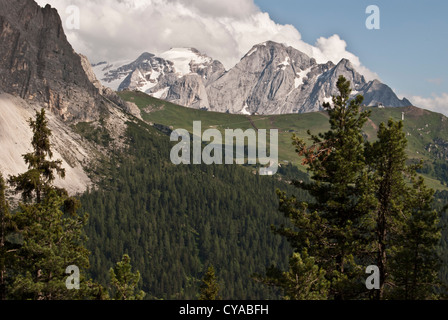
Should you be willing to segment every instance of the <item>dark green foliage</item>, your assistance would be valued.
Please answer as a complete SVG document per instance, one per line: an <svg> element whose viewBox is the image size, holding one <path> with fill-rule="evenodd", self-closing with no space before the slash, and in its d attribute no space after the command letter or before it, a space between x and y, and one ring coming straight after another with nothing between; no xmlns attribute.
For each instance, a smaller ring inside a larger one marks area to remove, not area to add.
<svg viewBox="0 0 448 320"><path fill-rule="evenodd" d="M420 299L431 298L435 288L439 286L438 275L440 264L437 253L441 235L438 214L432 207L434 191L426 187L423 178L417 177L416 172L418 165L406 166L407 159L406 150L407 143L403 129L403 123L390 120L387 125L381 124L378 133L378 139L374 144L366 143L367 161L373 186L371 195L375 195L374 208L372 212L373 228L372 248L377 255L375 261L380 270L381 278L381 289L375 292L377 299L385 298L404 299Z"/></svg>
<svg viewBox="0 0 448 320"><path fill-rule="evenodd" d="M88 140L93 142L104 147L108 147L112 139L107 129L103 127L101 123L96 126L94 124L86 122L80 122L72 126L75 132L76 132Z"/></svg>
<svg viewBox="0 0 448 320"><path fill-rule="evenodd" d="M16 249L14 244L9 239L13 232L15 228L15 224L11 215L8 201L7 201L5 196L6 186L2 173L0 171L0 300L5 300L7 292L7 270L13 265L14 253Z"/></svg>
<svg viewBox="0 0 448 320"><path fill-rule="evenodd" d="M440 259L441 267L439 273L439 277L443 285L444 289L441 290L445 295L448 294L448 237L448 206L445 204L448 204L448 191L437 191L434 196L435 200L434 203L434 207L437 211L441 213L440 218L440 222L439 226L441 229L441 237L438 251Z"/></svg>
<svg viewBox="0 0 448 320"><path fill-rule="evenodd" d="M370 178L370 192L364 196L368 198L372 207L372 222L371 235L372 251L377 253L374 260L379 269L381 277L381 282L380 290L375 292L377 299L382 298L384 293L384 286L389 280L390 271L388 267L389 263L388 258L390 247L397 244L398 229L405 224L403 213L405 203L406 189L407 187L403 175L412 169L406 166L407 157L405 152L406 148L406 142L405 135L403 131L403 123L390 120L387 126L382 122L378 131L378 139L374 144L366 143L367 166L369 166ZM390 229L395 229L392 233Z"/></svg>
<svg viewBox="0 0 448 320"><path fill-rule="evenodd" d="M139 271L132 273L131 259L126 253L120 262L117 262L115 267L110 269L109 274L110 274L113 296L115 300L142 300L146 294L142 291L138 291L138 286L140 279L140 275Z"/></svg>
<svg viewBox="0 0 448 320"><path fill-rule="evenodd" d="M254 275L255 280L270 286L278 287L282 288L285 300L324 300L328 298L330 283L325 277L326 271L315 263L315 259L309 256L305 248L302 253L294 252L290 258L288 271L284 272L273 266L268 269L265 276L261 275Z"/></svg>
<svg viewBox="0 0 448 320"><path fill-rule="evenodd" d="M17 176L13 176L9 179L9 183L14 187L16 192L22 194L23 201L30 202L35 196L36 202L40 202L46 194L55 189L51 184L55 179L55 173L63 179L65 176L65 169L61 168L62 160L51 161L46 158L51 159L53 155L51 149L50 141L51 131L48 127L48 122L45 116L45 109L42 108L40 112L36 112L36 120L29 119L29 123L33 133L32 143L33 152L23 155L25 162L28 166L28 171Z"/></svg>
<svg viewBox="0 0 448 320"><path fill-rule="evenodd" d="M215 274L215 270L213 266L210 266L205 274L201 284L200 287L200 293L199 300L220 300L219 291L220 290L218 280Z"/></svg>
<svg viewBox="0 0 448 320"><path fill-rule="evenodd" d="M304 276L301 286L309 288L305 294L302 292L292 293L288 283L282 284L283 275L280 279L280 286L288 297L316 299L321 298L348 299L357 296L362 290L363 267L355 257L365 242L363 228L360 228L364 217L368 212L360 196L365 188L364 161L364 143L362 128L368 117L369 112L360 112L361 97L350 100L350 84L343 78L339 78L337 85L341 94L333 98L334 108L328 104L324 105L330 116L330 130L322 134L309 136L313 143L311 147L307 147L305 142L294 135L293 144L299 154L304 156L304 164L308 165L313 180L309 182L298 181L294 183L297 188L308 191L316 200L307 202L295 197L288 198L284 192L279 192L280 210L291 221L295 228L283 227L273 228L274 232L286 238L299 256L291 258L290 271L299 270L298 263L307 268L307 272L319 281L315 287L309 287ZM321 278L324 273L326 278Z"/></svg>
<svg viewBox="0 0 448 320"><path fill-rule="evenodd" d="M11 290L11 296L16 299L53 300L74 299L77 290L69 291L65 285L66 274L65 269L71 265L76 265L82 270L88 269L88 251L83 247L84 237L84 226L88 216L66 217L62 211L64 200L53 191L49 194L39 203L27 205L22 205L20 211L15 217L20 229L20 233L23 238L23 244L17 253L17 262L14 270L16 274Z"/></svg>
<svg viewBox="0 0 448 320"><path fill-rule="evenodd" d="M388 125L381 124L378 133L378 140L372 144L363 139L362 128L368 117L369 112L360 112L361 96L349 100L350 83L340 76L337 85L341 95L333 97L334 107L324 104L330 116L331 130L317 136L309 134L313 143L309 148L304 141L294 136L293 143L312 174L312 182L294 182L297 188L309 191L316 201L310 202L299 201L294 197L288 198L285 192L279 192L280 209L296 228L282 226L273 228L274 232L285 237L295 250L290 262L290 269L286 273L271 267L265 277L259 277L264 283L282 288L286 298L299 299L329 298L334 299L363 299L367 298L386 299L426 299L435 297L436 289L440 287L438 272L440 266L438 256L440 233L438 214L432 207L433 191L425 186L423 178L416 176L416 166L406 166L406 140L402 122L389 121ZM369 293L365 286L365 268L370 265L378 266L380 273L380 289ZM310 287L311 278L315 286Z"/></svg>
<svg viewBox="0 0 448 320"><path fill-rule="evenodd" d="M144 123L129 123L128 131L129 149L110 160L110 164L102 164L104 179L99 190L91 190L82 196L83 210L91 213L87 230L89 241L88 247L92 251L91 262L91 276L106 285L108 271L114 261L120 260L122 252L128 252L136 268L141 272L142 288L147 294L147 298L180 299L197 299L198 287L205 266L213 264L217 270L217 276L223 285L220 294L225 299L261 299L278 297L276 291L254 282L250 277L253 273L261 272L270 261L280 261L280 266L285 264L291 251L285 240L270 234L269 225L287 222L276 215L278 204L274 193L277 188L288 189L287 185L270 177L259 176L240 166L209 165L173 165L168 156L173 145L166 136ZM305 192L298 195L306 197Z"/></svg>
<svg viewBox="0 0 448 320"><path fill-rule="evenodd" d="M68 197L67 192L52 185L56 174L63 178L65 173L61 167L62 161L50 161L52 154L50 143L51 132L48 128L44 108L40 113L36 112L36 120L30 120L30 126L33 131L32 146L34 151L23 156L30 170L16 177L11 177L10 182L15 188L15 192L21 192L24 201L13 215L9 214L8 205L5 200L5 186L0 176L0 192L1 244L0 249L2 298L15 299L53 300L76 299L103 298L107 297L102 287L85 278L82 273L80 290L69 290L66 286L66 280L68 276L65 272L68 266L77 266L81 272L89 267L88 250L83 246L86 239L84 229L88 215L78 215L79 202L75 199ZM14 249L8 251L8 233L13 225L13 233L10 238L15 238ZM4 288L5 273L8 273L7 281L8 283L6 295L4 293Z"/></svg>
<svg viewBox="0 0 448 320"><path fill-rule="evenodd" d="M396 224L397 236L397 241L391 245L392 248L390 253L391 259L391 264L390 269L392 286L386 294L391 298L405 300L412 300L435 299L440 297L435 293L439 293L442 286L439 276L439 271L441 267L441 260L438 254L439 245L441 238L441 227L439 223L439 213L431 207L434 192L426 187L422 178L418 178L413 181L413 185L410 191L411 195L406 197L406 215L402 225Z"/></svg>

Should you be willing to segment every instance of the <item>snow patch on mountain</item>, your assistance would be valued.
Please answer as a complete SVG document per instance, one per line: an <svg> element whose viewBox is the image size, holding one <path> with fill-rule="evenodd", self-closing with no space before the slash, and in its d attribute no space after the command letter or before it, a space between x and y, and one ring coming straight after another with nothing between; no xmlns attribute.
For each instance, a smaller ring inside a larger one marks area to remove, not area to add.
<svg viewBox="0 0 448 320"><path fill-rule="evenodd" d="M251 114L247 109L248 107L247 102L246 102L242 110L241 111L242 114L247 115L251 115Z"/></svg>
<svg viewBox="0 0 448 320"><path fill-rule="evenodd" d="M255 45L246 55L246 57L250 56L258 50L258 49Z"/></svg>
<svg viewBox="0 0 448 320"><path fill-rule="evenodd" d="M166 87L164 88L159 90L155 92L151 93L151 96L158 99L165 99L168 92L170 88L171 87Z"/></svg>
<svg viewBox="0 0 448 320"><path fill-rule="evenodd" d="M279 67L283 70L287 69L286 68L286 67L291 65L289 56L286 56L284 60L279 64Z"/></svg>
<svg viewBox="0 0 448 320"><path fill-rule="evenodd" d="M96 78L100 80L102 84L110 88L115 91L117 91L120 85L123 81L129 74L129 70L124 70L119 73L113 77L108 77L109 71L117 69L122 66L130 64L133 60L122 60L114 62L110 63L106 62L101 62L96 64L92 64L92 69L95 74Z"/></svg>
<svg viewBox="0 0 448 320"><path fill-rule="evenodd" d="M192 48L173 48L161 54L160 53L160 57L166 60L173 62L179 77L181 77L191 73L191 64L204 64L209 63L213 60L206 56L202 55L196 50Z"/></svg>
<svg viewBox="0 0 448 320"><path fill-rule="evenodd" d="M295 89L296 89L300 86L304 84L304 78L307 77L308 73L311 71L312 67L310 67L308 68L297 73L296 72L295 85Z"/></svg>
<svg viewBox="0 0 448 320"><path fill-rule="evenodd" d="M93 68L106 73L97 77L107 86L117 87L117 83L121 81L116 90L139 90L155 97L188 107L206 109L211 111L237 113L253 111L262 114L302 113L323 110L322 102L332 102L331 97L338 93L336 85L339 76L343 76L350 81L354 90L352 95L363 94L365 105L376 105L380 102L387 107L396 107L412 105L408 100L398 98L388 86L376 80L367 82L348 59L343 59L336 65L330 61L326 63L319 63L314 59L299 50L270 40L252 47L236 66L227 71L219 61L213 59L193 48L174 48L157 56L145 52L137 60L118 67L114 64Z"/></svg>

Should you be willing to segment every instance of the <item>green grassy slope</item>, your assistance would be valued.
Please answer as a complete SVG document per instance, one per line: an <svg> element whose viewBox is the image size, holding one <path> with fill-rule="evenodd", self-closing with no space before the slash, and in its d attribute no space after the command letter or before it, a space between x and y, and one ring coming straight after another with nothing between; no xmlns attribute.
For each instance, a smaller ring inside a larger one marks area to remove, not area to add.
<svg viewBox="0 0 448 320"><path fill-rule="evenodd" d="M290 162L304 170L301 164L301 159L297 156L291 143L291 137L293 133L304 139L308 138L307 131L309 130L313 133L323 132L329 129L328 116L325 112L320 112L301 114L271 115L255 115L251 116L212 112L188 108L177 105L151 97L142 92L127 91L118 93L125 100L133 102L140 108L143 119L147 122L161 124L175 129L182 128L192 132L193 121L202 121L202 131L212 127L224 132L225 128L235 129L239 128L245 130L249 128L264 129L279 129L279 163ZM408 143L408 154L410 159L417 161L421 159L431 164L437 157L428 150L428 146L438 140L448 141L448 118L440 114L413 107L405 107L403 108L367 108L372 111L370 119L363 128L369 140L375 140L376 132L381 122L387 122L390 118L401 121L404 112L404 129L407 135ZM442 190L448 190L434 175L425 174L428 185L435 189Z"/></svg>

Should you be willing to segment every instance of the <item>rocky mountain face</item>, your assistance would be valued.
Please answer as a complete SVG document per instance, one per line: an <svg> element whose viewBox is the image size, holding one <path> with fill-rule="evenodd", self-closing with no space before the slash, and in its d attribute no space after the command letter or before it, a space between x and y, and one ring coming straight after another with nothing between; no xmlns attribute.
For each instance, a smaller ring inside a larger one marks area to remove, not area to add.
<svg viewBox="0 0 448 320"><path fill-rule="evenodd" d="M108 68L100 69L95 65L96 75L106 85L111 85L113 90L141 90L155 97L192 108L201 108L213 111L222 112L252 114L272 114L301 113L321 110L323 102L331 102L331 97L337 93L336 83L339 76L342 75L352 82L353 95L362 94L366 105L373 106L381 104L387 107L398 107L412 105L407 99L400 100L388 86L377 80L368 81L357 72L349 60L343 59L336 65L331 62L320 64L305 54L291 47L269 41L253 47L236 66L227 71L220 62L201 54L196 49L172 49L159 57L146 53L133 62L122 66L112 65Z"/></svg>
<svg viewBox="0 0 448 320"><path fill-rule="evenodd" d="M181 105L223 112L253 114L304 112L318 110L323 101L328 101L336 89L334 84L341 73L351 81L355 91L365 95L367 104L382 103L386 106L398 106L411 104L406 100L399 100L390 88L378 81L366 82L346 59L336 65L332 63L320 64L299 51L273 42L267 42L253 47L234 68L227 71L221 63L191 48L172 49L157 57L152 54L144 53L134 61L111 63L104 62L92 66L86 57L77 54L66 39L61 20L56 10L48 6L42 8L32 0L0 0L0 144L2 148L0 155L0 170L4 175L17 174L26 170L22 157L30 148L31 131L27 121L36 111L43 107L49 110L48 114L49 126L53 133L54 157L62 159L67 172L65 181L58 181L59 185L68 189L72 193L81 192L92 182L84 169L98 156L103 156L109 152L106 146L98 145L80 136L76 130L78 124L95 129L106 130L116 147L121 147L127 121L133 121L141 115L136 104L123 101L114 91L127 89L144 91L156 97L168 100Z"/></svg>
<svg viewBox="0 0 448 320"><path fill-rule="evenodd" d="M147 93L157 98L164 99L178 104L195 108L210 109L206 87L212 83L225 73L225 69L222 63L202 54L197 50L193 48L174 48L158 56L148 53L144 53L134 61L116 62L114 63L102 62L92 65L94 71L97 77L106 86L118 91L125 90L139 90Z"/></svg>
<svg viewBox="0 0 448 320"><path fill-rule="evenodd" d="M97 89L89 80L84 70L81 66L81 59L68 42L64 33L62 23L57 11L48 4L44 9L31 0L0 0L0 87L3 91L20 97L26 100L41 103L63 119L67 121L84 120L92 120L98 117L100 111L101 97Z"/></svg>
<svg viewBox="0 0 448 320"><path fill-rule="evenodd" d="M64 33L62 23L57 11L49 6L42 8L32 0L0 0L0 144L2 148L0 155L0 170L4 176L13 175L27 171L22 155L29 152L32 134L27 121L35 116L35 111L46 107L49 128L53 131L52 141L54 157L63 160L63 165L66 170L66 180L57 180L56 185L66 188L70 193L82 192L92 181L83 169L94 161L96 156L107 154L107 149L83 138L76 131L76 125L81 122L88 122L88 126L105 128L118 148L126 126L126 121L133 120L129 113L135 112L134 105L122 101L113 90L104 87L96 78L86 57L80 56L73 50Z"/></svg>

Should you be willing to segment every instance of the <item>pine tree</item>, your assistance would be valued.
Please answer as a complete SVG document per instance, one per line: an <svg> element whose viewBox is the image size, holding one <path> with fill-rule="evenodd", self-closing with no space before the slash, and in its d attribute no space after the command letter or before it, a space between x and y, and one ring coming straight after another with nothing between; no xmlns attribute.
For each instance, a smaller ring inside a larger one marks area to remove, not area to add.
<svg viewBox="0 0 448 320"><path fill-rule="evenodd" d="M87 216L66 216L62 210L64 200L53 189L40 203L28 204L22 204L20 212L15 217L20 228L23 239L23 244L18 252L18 269L20 273L15 277L11 294L16 299L55 300L74 299L76 294L80 294L75 290L67 290L65 280L68 275L64 273L68 266L75 265L81 270L87 269L89 265L89 252L84 246L85 237L83 229L87 220Z"/></svg>
<svg viewBox="0 0 448 320"><path fill-rule="evenodd" d="M45 109L42 108L40 112L36 112L36 120L29 119L29 124L33 133L32 143L33 151L22 156L28 166L28 171L17 176L10 177L9 182L15 189L17 193L21 192L23 201L30 202L35 197L37 203L41 202L46 193L53 189L57 189L51 185L56 178L55 173L61 178L65 178L65 170L62 166L62 160L51 161L46 158L52 159L53 155L50 141L51 131L48 127L48 122L45 116Z"/></svg>
<svg viewBox="0 0 448 320"><path fill-rule="evenodd" d="M406 203L409 205L405 207L403 223L400 224L396 241L392 247L390 269L392 287L385 293L391 298L403 300L419 300L436 299L440 297L439 292L442 287L442 283L439 278L439 271L441 267L441 259L437 252L441 237L441 231L438 212L431 207L434 191L426 187L423 177L413 179L412 185L406 195Z"/></svg>
<svg viewBox="0 0 448 320"><path fill-rule="evenodd" d="M380 289L375 292L375 299L382 299L392 298L401 299L423 299L433 297L435 288L440 286L438 275L440 263L437 253L437 247L441 237L438 213L432 207L434 191L426 187L422 177L417 177L416 169L420 166L406 165L407 158L406 151L407 143L403 129L403 122L390 119L386 127L383 122L379 128L377 141L372 144L366 142L366 155L373 187L371 195L375 196L376 201L372 211L372 243L375 254L374 260L380 271Z"/></svg>
<svg viewBox="0 0 448 320"><path fill-rule="evenodd" d="M324 269L317 265L314 258L309 256L305 250L301 253L294 252L290 258L289 265L290 267L288 271L282 272L277 268L273 266L266 271L266 276L257 275L253 276L255 280L264 284L282 289L283 293L283 298L286 300L324 300L328 299L330 283L325 277L326 273Z"/></svg>
<svg viewBox="0 0 448 320"><path fill-rule="evenodd" d="M6 287L7 285L7 269L11 267L14 256L14 253L16 249L14 245L8 241L8 236L10 236L14 230L15 225L10 212L8 200L7 202L6 197L6 186L5 181L1 172L0 173L0 300L5 300L7 291Z"/></svg>
<svg viewBox="0 0 448 320"><path fill-rule="evenodd" d="M432 298L440 284L437 276L440 264L437 254L437 247L440 240L440 230L438 214L431 207L434 192L426 187L423 179L416 174L416 166L407 166L406 141L402 122L389 121L388 125L380 124L377 142L371 143L363 140L362 127L370 113L366 111L360 113L361 95L350 100L350 83L341 76L337 83L340 95L333 98L334 106L324 104L330 117L330 131L316 136L309 134L313 144L308 147L304 141L294 136L293 140L297 153L302 156L311 174L312 181L308 183L294 181L294 186L307 191L314 197L314 201L302 202L279 191L280 210L290 221L292 226L272 227L273 231L287 239L295 251L290 263L290 271L285 273L271 268L264 279L265 283L282 288L285 292L285 297L306 298L302 290L314 297L326 297L321 290L327 286L321 275L329 282L328 299L360 299L372 297L378 299L396 298L401 299L423 299ZM368 292L364 286L366 265L377 265L380 271L380 290ZM308 286L309 279L321 284L315 288Z"/></svg>
<svg viewBox="0 0 448 320"><path fill-rule="evenodd" d="M116 263L115 267L110 269L109 272L111 280L112 288L114 299L119 300L142 300L146 294L142 291L138 291L138 284L140 280L140 271L132 272L131 260L128 254L124 254L121 261Z"/></svg>
<svg viewBox="0 0 448 320"><path fill-rule="evenodd" d="M86 239L84 228L88 218L87 214L81 215L77 213L80 203L73 198L68 197L66 190L60 189L52 185L57 173L62 179L65 173L61 160L53 161L47 160L47 157L52 158L50 139L51 133L49 129L44 109L36 113L36 120L29 120L33 133L32 144L33 152L24 155L24 159L28 166L28 171L9 180L16 192L21 192L24 201L13 218L17 231L22 241L19 247L15 252L14 274L8 296L14 299L54 300L73 299L105 298L102 287L84 278L83 271L89 267L89 252L84 246ZM67 267L74 265L79 268L83 281L80 290L68 290L65 279L69 276L65 273Z"/></svg>
<svg viewBox="0 0 448 320"><path fill-rule="evenodd" d="M371 219L372 223L372 240L373 251L377 253L373 260L379 269L380 275L380 289L375 292L375 299L383 299L384 287L389 278L388 257L388 251L393 243L393 239L397 231L397 227L402 225L404 222L402 218L405 204L404 198L407 188L405 181L404 176L409 169L406 165L406 149L407 143L403 130L402 132L403 123L390 120L387 126L383 123L380 124L377 136L378 140L372 144L366 141L366 150L367 164L369 168L371 184L370 185L372 192L368 195L374 195L372 202L372 215Z"/></svg>
<svg viewBox="0 0 448 320"><path fill-rule="evenodd" d="M316 201L300 202L294 197L288 198L284 192L278 192L280 203L280 210L291 221L294 228L284 226L273 227L273 231L287 239L296 253L306 251L308 259L312 259L318 268L313 272L324 271L329 285L328 298L345 299L356 297L363 291L360 280L363 276L363 268L356 256L365 245L364 219L369 211L360 202L365 189L365 172L364 143L362 128L369 116L369 112L359 110L363 99L362 95L350 100L350 82L341 76L337 83L340 95L333 97L333 107L328 103L323 104L330 117L330 131L316 135L309 134L312 145L308 147L305 141L293 135L293 143L297 153L304 157L303 164L307 165L313 180L307 183L295 181L294 185L300 189L308 191ZM323 282L317 289L316 295L324 286Z"/></svg>
<svg viewBox="0 0 448 320"><path fill-rule="evenodd" d="M204 277L200 286L200 293L199 300L220 300L219 293L219 286L217 278L215 274L215 270L213 266L209 266L204 276Z"/></svg>

